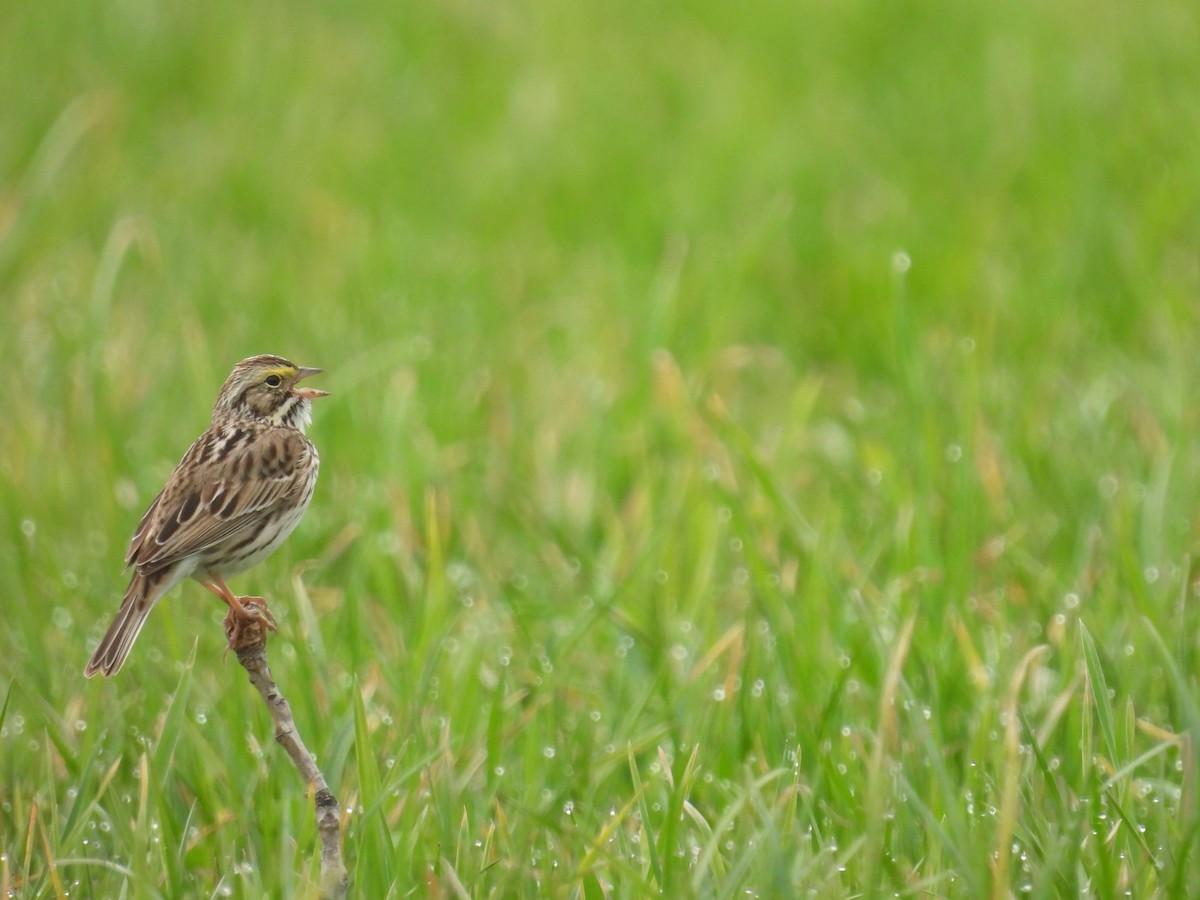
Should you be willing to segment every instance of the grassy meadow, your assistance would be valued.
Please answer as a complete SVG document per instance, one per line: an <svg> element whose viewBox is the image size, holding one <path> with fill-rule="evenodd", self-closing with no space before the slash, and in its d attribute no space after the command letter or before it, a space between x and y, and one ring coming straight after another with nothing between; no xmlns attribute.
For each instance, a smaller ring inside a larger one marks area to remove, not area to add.
<svg viewBox="0 0 1200 900"><path fill-rule="evenodd" d="M190 582L160 603L118 677L85 681L81 670L124 592L121 558L138 519L194 436L234 361L263 352L326 368L311 434L324 461L314 505L284 549L231 586L269 598L281 628L269 645L273 671L341 804L352 897L1200 897L1200 562L1200 152L1200 9L1185 0L960 4L949 0L541 4L530 0L172 4L49 0L0 8L0 895L21 898L316 897L317 841L313 807L240 666L222 656L221 603Z"/></svg>

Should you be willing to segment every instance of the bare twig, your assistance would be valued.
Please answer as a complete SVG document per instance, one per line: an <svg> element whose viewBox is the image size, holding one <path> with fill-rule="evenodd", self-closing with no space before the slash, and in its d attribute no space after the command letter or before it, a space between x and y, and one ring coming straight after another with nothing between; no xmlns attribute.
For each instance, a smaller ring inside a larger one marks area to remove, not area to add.
<svg viewBox="0 0 1200 900"><path fill-rule="evenodd" d="M307 749L297 731L290 707L274 681L267 662L266 649L265 605L259 597L244 597L240 600L255 617L248 619L235 618L232 609L225 621L225 630L239 661L264 700L275 724L275 739L286 751L307 785L314 790L317 823L321 841L321 897L325 900L339 900L345 896L348 888L348 876L341 856L339 805L311 754Z"/></svg>

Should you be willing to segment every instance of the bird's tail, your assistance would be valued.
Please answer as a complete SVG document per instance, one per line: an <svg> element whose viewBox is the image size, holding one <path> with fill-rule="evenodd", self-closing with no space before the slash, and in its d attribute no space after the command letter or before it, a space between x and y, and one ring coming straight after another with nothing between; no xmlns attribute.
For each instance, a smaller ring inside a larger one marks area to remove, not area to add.
<svg viewBox="0 0 1200 900"><path fill-rule="evenodd" d="M166 583L165 572L161 571L144 576L135 572L128 587L123 601L114 619L84 670L85 677L91 677L99 673L109 676L115 675L124 663L152 608L165 591Z"/></svg>

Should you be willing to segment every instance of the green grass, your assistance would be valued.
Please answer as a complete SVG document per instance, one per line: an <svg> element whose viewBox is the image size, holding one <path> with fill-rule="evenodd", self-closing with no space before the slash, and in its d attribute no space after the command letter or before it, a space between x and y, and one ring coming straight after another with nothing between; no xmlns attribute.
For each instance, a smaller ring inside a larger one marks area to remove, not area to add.
<svg viewBox="0 0 1200 900"><path fill-rule="evenodd" d="M313 897L318 845L313 810L241 668L223 657L218 603L193 584L163 600L116 680L85 682L80 671L125 588L119 562L139 514L205 421L218 386L236 359L268 351L328 369L312 432L324 462L315 504L286 548L233 587L269 597L280 625L271 667L339 800L355 897L1197 896L1200 892L1200 686L1197 682L1200 320L1200 18L1194 4L867 2L638 3L158 4L133 3L13 3L0 8L0 384L0 893L22 897Z"/></svg>

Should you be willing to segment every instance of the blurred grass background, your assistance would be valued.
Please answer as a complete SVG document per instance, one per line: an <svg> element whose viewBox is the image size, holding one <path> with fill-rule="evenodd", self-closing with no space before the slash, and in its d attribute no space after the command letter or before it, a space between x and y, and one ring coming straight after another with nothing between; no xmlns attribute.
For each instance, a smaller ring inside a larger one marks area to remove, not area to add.
<svg viewBox="0 0 1200 900"><path fill-rule="evenodd" d="M1182 0L960 4L938 0L557 5L531 2L182 4L50 2L0 7L0 349L5 364L0 453L0 890L18 897L311 896L316 861L314 816L251 688L222 651L218 604L193 585L164 599L117 680L85 683L80 670L125 588L119 562L138 516L206 420L216 389L237 359L266 351L328 369L313 430L324 464L315 504L288 546L233 587L269 596L281 625L272 666L345 809L345 846L356 896L1181 896L1199 893L1195 574L1200 456L1193 447L1200 303L1200 11Z"/></svg>

